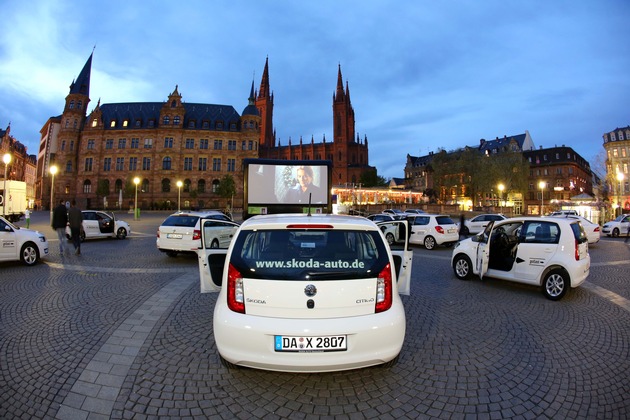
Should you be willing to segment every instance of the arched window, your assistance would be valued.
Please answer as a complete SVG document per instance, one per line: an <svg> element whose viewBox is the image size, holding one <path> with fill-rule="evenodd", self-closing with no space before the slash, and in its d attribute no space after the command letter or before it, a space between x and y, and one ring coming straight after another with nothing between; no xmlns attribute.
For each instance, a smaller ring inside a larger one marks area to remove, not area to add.
<svg viewBox="0 0 630 420"><path fill-rule="evenodd" d="M163 124L166 125L170 124L170 120L169 116L164 116L163 119Z"/></svg>
<svg viewBox="0 0 630 420"><path fill-rule="evenodd" d="M141 185L141 192L146 193L150 192L150 187L149 180L145 178L142 182Z"/></svg>
<svg viewBox="0 0 630 420"><path fill-rule="evenodd" d="M72 161L67 161L66 166L66 172L68 173L72 172Z"/></svg>
<svg viewBox="0 0 630 420"><path fill-rule="evenodd" d="M171 103L171 108L175 108L177 104L177 103L174 99Z"/></svg>
<svg viewBox="0 0 630 420"><path fill-rule="evenodd" d="M203 193L205 192L206 184L205 180L202 179L197 182L197 192L199 193Z"/></svg>
<svg viewBox="0 0 630 420"><path fill-rule="evenodd" d="M171 168L172 161L170 157L166 156L168 157L164 157L163 162L163 170L170 170Z"/></svg>
<svg viewBox="0 0 630 420"><path fill-rule="evenodd" d="M118 193L123 189L123 183L121 179L117 179L115 182L115 193L119 194Z"/></svg>
<svg viewBox="0 0 630 420"><path fill-rule="evenodd" d="M175 125L179 125L180 121L180 117L179 116L175 116L173 120L173 124Z"/></svg>
<svg viewBox="0 0 630 420"><path fill-rule="evenodd" d="M162 192L170 192L171 187L170 186L170 180L168 179L163 179L162 182Z"/></svg>
<svg viewBox="0 0 630 420"><path fill-rule="evenodd" d="M69 104L69 108L72 109L74 109L74 104L75 104L74 100L71 100Z"/></svg>
<svg viewBox="0 0 630 420"><path fill-rule="evenodd" d="M216 179L212 181L212 192L215 193L217 192L220 184L220 181Z"/></svg>
<svg viewBox="0 0 630 420"><path fill-rule="evenodd" d="M91 181L89 180L85 180L83 184L83 193L91 193Z"/></svg>
<svg viewBox="0 0 630 420"><path fill-rule="evenodd" d="M186 192L190 192L191 186L191 181L190 179L186 179L184 180L183 191Z"/></svg>

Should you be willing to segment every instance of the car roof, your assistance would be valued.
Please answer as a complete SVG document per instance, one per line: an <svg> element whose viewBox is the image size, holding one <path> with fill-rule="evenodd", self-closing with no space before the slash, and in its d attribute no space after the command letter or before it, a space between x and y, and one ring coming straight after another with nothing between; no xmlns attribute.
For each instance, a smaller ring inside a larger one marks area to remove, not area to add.
<svg viewBox="0 0 630 420"><path fill-rule="evenodd" d="M322 214L315 214L311 215L303 214L274 214L270 215L258 215L250 218L243 222L241 229L259 229L263 228L272 229L284 229L289 225L299 225L308 228L308 225L331 225L335 228L347 229L378 230L373 221L363 217L346 215Z"/></svg>

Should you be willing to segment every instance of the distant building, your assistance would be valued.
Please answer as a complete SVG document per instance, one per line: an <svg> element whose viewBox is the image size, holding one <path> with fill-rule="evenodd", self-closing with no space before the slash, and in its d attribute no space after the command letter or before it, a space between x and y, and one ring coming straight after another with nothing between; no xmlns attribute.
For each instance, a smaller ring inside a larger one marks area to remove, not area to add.
<svg viewBox="0 0 630 420"><path fill-rule="evenodd" d="M16 139L10 134L11 128L9 124L5 130L0 129L0 163L3 167L0 171L0 179L4 179L4 164L1 159L7 153L11 155L11 160L7 168L7 180L21 181L26 183L26 196L29 208L34 206L36 177L36 156L28 154L27 147Z"/></svg>
<svg viewBox="0 0 630 420"><path fill-rule="evenodd" d="M607 169L606 183L609 187L609 197L614 211L618 215L621 207L623 212L630 212L630 190L629 186L630 180L630 125L623 128L618 128L603 135L603 146L606 152L606 171Z"/></svg>
<svg viewBox="0 0 630 420"><path fill-rule="evenodd" d="M273 107L274 97L269 88L268 60L266 61L259 91L255 91L252 83L247 105L240 115L233 106L185 102L177 87L162 102L122 103L100 103L89 113L92 54L78 76L70 86L62 114L49 118L42 128L37 173L37 199L39 204L49 207L52 177L50 170L53 165L59 169L54 178L54 197L66 200L75 198L81 208L130 208L135 200L134 178L138 177L138 207L143 208L176 208L180 190L176 185L181 180L181 208L213 208L226 206L226 201L216 193L221 179L228 175L234 179L237 190L232 202L238 207L242 204L243 176L242 159L262 157L305 160L328 159L333 162L333 183L358 182L362 171L375 170L368 165L367 137L363 142L355 140L354 111L350 102L348 86L344 91L339 67L337 92L333 96L333 142L298 144L276 145L273 123Z"/></svg>

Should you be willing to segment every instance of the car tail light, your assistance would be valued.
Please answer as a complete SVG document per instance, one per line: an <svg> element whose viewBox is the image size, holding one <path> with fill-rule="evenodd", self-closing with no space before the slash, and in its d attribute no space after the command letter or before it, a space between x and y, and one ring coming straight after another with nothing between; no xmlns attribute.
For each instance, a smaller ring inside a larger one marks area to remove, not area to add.
<svg viewBox="0 0 630 420"><path fill-rule="evenodd" d="M160 236L160 232L158 228L157 233L157 238L161 237Z"/></svg>
<svg viewBox="0 0 630 420"><path fill-rule="evenodd" d="M377 278L376 304L375 308L375 312L377 313L386 311L391 308L393 296L392 295L392 278L391 267L389 262L385 267L379 274Z"/></svg>
<svg viewBox="0 0 630 420"><path fill-rule="evenodd" d="M200 240L201 238L201 231L199 230L194 230L193 233L192 239L195 240Z"/></svg>
<svg viewBox="0 0 630 420"><path fill-rule="evenodd" d="M599 232L600 231L600 227L598 226L594 228L594 232Z"/></svg>
<svg viewBox="0 0 630 420"><path fill-rule="evenodd" d="M231 264L229 264L228 271L227 299L228 307L232 311L245 314L244 292L243 287L243 279L241 273Z"/></svg>
<svg viewBox="0 0 630 420"><path fill-rule="evenodd" d="M579 246L579 242L576 238L575 243L575 260L578 261L580 260Z"/></svg>
<svg viewBox="0 0 630 420"><path fill-rule="evenodd" d="M444 230L442 226L436 226L435 229L439 234L444 234Z"/></svg>

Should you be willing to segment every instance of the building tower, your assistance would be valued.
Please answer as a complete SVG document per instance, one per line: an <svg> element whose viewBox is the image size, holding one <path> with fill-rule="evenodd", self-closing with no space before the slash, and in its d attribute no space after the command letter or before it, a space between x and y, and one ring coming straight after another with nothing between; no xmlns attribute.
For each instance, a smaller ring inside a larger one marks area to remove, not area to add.
<svg viewBox="0 0 630 420"><path fill-rule="evenodd" d="M270 89L268 63L268 58L266 58L264 69L258 94L253 96L256 98L255 105L261 118L260 127L260 136L259 145L263 148L273 148L275 145L275 133L273 127L273 118L274 96Z"/></svg>

